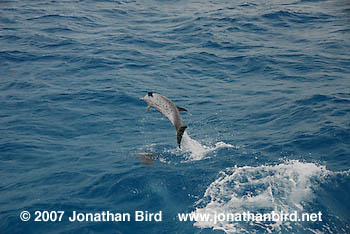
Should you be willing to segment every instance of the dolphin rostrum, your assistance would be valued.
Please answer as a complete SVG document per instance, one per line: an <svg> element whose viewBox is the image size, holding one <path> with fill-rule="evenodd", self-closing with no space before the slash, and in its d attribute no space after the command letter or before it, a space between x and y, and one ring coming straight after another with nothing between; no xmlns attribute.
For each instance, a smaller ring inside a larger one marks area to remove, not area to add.
<svg viewBox="0 0 350 234"><path fill-rule="evenodd" d="M147 113L151 107L153 107L170 120L170 121L174 126L176 130L177 134L177 141L179 148L181 148L180 144L184 132L187 127L183 125L182 119L180 113L180 111L187 111L187 110L181 107L175 105L171 100L166 97L156 93L148 92L148 94L141 98L139 99L145 101L148 105L146 109Z"/></svg>

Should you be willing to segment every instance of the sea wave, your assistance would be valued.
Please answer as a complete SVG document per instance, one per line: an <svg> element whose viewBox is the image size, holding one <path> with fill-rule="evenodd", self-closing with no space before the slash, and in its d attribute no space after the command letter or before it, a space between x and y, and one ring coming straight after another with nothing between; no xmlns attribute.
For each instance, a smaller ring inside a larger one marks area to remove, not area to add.
<svg viewBox="0 0 350 234"><path fill-rule="evenodd" d="M334 177L340 176L349 181L349 171L341 172L334 172L327 170L325 166L312 163L302 162L295 160L291 160L282 163L273 165L233 167L224 170L220 172L217 179L208 186L202 198L195 203L196 208L194 212L203 214L234 213L241 213L245 212L258 213L280 212L291 213L295 211L300 212L315 212L314 207L312 205L313 199L322 200L319 195L322 185L334 182ZM337 233L341 230L341 227L331 227L328 220L324 220L323 225L316 227L309 223L271 222L250 221L246 222L237 222L230 220L224 220L216 223L211 220L209 221L197 221L194 225L201 228L211 228L215 230L222 230L226 233L248 233L257 232L270 233L301 232L306 229L316 233L322 232ZM325 219L335 219L345 227L349 228L343 219L347 217L340 217L334 213L329 213ZM325 207L319 207L323 212L326 213Z"/></svg>

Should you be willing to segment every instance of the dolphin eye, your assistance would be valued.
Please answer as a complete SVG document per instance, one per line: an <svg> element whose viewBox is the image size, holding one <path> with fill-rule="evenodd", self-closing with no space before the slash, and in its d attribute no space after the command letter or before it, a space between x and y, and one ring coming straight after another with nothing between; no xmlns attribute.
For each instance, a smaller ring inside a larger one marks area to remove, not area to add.
<svg viewBox="0 0 350 234"><path fill-rule="evenodd" d="M148 92L148 96L153 97L153 93L152 92Z"/></svg>

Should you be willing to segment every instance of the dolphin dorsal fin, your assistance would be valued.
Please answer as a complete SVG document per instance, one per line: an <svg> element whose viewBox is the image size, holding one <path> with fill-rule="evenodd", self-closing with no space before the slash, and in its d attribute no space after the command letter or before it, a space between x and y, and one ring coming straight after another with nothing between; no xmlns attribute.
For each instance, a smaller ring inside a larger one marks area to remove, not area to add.
<svg viewBox="0 0 350 234"><path fill-rule="evenodd" d="M187 113L187 109L177 106L176 106L179 111L186 111Z"/></svg>

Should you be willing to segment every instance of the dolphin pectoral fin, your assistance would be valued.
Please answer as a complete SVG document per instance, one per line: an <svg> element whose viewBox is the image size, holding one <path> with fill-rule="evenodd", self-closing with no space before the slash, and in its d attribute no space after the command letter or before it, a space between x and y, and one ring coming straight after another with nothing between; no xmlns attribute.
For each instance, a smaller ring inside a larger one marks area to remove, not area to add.
<svg viewBox="0 0 350 234"><path fill-rule="evenodd" d="M148 112L151 107L151 105L148 105L146 109L146 112Z"/></svg>
<svg viewBox="0 0 350 234"><path fill-rule="evenodd" d="M177 142L180 149L181 147L181 143L182 137L186 128L188 127L186 126L182 126L177 133Z"/></svg>
<svg viewBox="0 0 350 234"><path fill-rule="evenodd" d="M187 113L187 109L177 106L176 106L179 111L186 111Z"/></svg>

